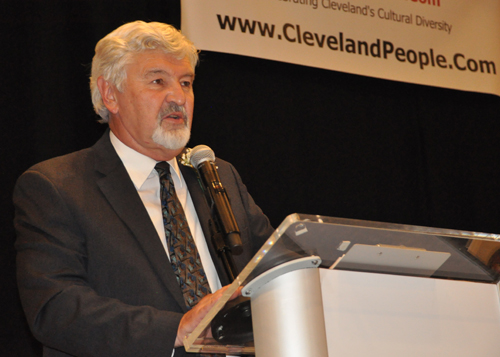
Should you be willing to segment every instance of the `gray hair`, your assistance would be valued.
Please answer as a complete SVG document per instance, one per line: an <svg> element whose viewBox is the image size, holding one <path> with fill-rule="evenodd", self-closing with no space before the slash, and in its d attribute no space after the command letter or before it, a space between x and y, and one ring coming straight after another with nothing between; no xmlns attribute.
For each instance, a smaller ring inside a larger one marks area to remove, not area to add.
<svg viewBox="0 0 500 357"><path fill-rule="evenodd" d="M90 85L92 100L95 112L103 119L99 121L106 124L109 120L109 112L105 106L97 86L97 79L101 76L116 87L120 92L123 88L122 84L126 77L125 66L128 62L132 54L139 53L148 50L159 49L180 59L187 57L194 70L198 60L198 52L193 43L172 26L165 23L136 21L121 26L106 36L97 43L92 63Z"/></svg>

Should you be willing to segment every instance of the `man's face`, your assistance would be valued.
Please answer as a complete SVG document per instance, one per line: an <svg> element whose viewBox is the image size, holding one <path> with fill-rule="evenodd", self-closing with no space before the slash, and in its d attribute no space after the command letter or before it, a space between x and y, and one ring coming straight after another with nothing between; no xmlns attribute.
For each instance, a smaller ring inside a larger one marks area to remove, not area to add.
<svg viewBox="0 0 500 357"><path fill-rule="evenodd" d="M108 108L111 112L109 125L112 131L120 140L133 149L157 160L169 160L178 154L187 143L189 139L194 103L194 96L192 86L194 78L194 71L187 58L180 60L159 50L150 50L132 56L130 63L124 67L128 77L124 80L121 93L113 86L108 86L113 100Z"/></svg>

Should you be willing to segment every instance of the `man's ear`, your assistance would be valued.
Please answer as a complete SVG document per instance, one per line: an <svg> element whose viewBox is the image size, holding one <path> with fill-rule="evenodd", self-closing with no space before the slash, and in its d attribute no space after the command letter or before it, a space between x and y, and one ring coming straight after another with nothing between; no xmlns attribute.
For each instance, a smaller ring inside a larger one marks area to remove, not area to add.
<svg viewBox="0 0 500 357"><path fill-rule="evenodd" d="M117 90L115 86L111 84L102 77L104 76L100 76L97 80L97 86L101 95L104 104L110 113L117 114L119 109L117 100L116 95Z"/></svg>

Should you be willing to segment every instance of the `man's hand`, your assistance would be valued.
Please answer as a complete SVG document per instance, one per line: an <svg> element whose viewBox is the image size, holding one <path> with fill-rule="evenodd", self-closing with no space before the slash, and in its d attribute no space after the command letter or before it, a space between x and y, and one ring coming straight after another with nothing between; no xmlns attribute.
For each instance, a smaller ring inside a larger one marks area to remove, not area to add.
<svg viewBox="0 0 500 357"><path fill-rule="evenodd" d="M179 347L183 346L183 341L185 336L189 335L198 325L205 316L213 306L222 296L229 286L229 285L220 289L213 294L209 294L204 297L188 312L183 316L180 322L174 347ZM235 299L237 297L241 295L241 287L236 290L229 300Z"/></svg>

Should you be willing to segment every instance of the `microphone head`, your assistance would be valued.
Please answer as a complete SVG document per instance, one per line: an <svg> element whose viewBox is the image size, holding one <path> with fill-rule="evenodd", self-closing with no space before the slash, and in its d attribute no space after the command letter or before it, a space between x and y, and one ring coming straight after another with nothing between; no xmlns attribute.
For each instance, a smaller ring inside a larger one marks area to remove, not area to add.
<svg viewBox="0 0 500 357"><path fill-rule="evenodd" d="M198 168L200 164L201 164L206 161L210 161L214 162L215 160L215 155L213 150L209 147L205 145L198 145L191 150L190 155L190 160L193 167Z"/></svg>

